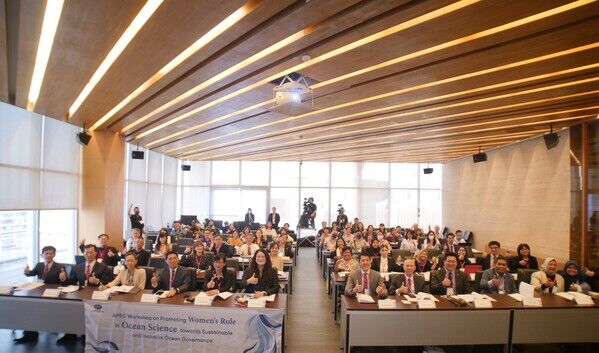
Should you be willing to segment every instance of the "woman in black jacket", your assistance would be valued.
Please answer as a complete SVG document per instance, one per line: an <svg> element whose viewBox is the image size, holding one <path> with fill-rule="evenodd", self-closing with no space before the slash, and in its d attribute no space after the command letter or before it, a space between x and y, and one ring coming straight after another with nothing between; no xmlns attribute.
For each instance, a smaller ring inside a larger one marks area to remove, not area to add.
<svg viewBox="0 0 599 353"><path fill-rule="evenodd" d="M242 284L245 288L245 293L254 293L257 298L278 293L279 287L278 273L273 269L269 255L264 250L260 249L255 252L248 269L244 273Z"/></svg>
<svg viewBox="0 0 599 353"><path fill-rule="evenodd" d="M230 272L226 267L226 259L225 255L221 253L216 255L214 258L212 270L207 273L203 285L202 290L208 292L208 295L212 296L222 292L234 292L236 279L234 273Z"/></svg>
<svg viewBox="0 0 599 353"><path fill-rule="evenodd" d="M517 250L517 255L511 258L508 265L510 272L516 272L520 269L525 269L538 270L538 263L536 257L530 255L530 249L529 244L523 243L518 245Z"/></svg>

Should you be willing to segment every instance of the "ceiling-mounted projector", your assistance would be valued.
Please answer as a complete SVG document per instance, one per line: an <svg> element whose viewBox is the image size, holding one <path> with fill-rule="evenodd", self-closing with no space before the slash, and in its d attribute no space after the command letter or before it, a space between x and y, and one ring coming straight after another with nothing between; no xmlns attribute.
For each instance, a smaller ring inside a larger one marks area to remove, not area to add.
<svg viewBox="0 0 599 353"><path fill-rule="evenodd" d="M309 86L308 82L304 76L298 75L299 77L294 81L290 75L286 75L278 86L273 89L275 106L279 106L287 104L299 104L309 96L312 97L312 90Z"/></svg>

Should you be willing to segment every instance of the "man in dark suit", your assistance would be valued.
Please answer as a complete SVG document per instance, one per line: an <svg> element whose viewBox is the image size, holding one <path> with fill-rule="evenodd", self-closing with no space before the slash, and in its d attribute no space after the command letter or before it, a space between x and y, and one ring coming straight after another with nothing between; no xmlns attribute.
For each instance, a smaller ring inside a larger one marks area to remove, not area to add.
<svg viewBox="0 0 599 353"><path fill-rule="evenodd" d="M352 272L348 275L345 290L345 294L349 296L354 296L359 293L367 294L372 296L375 295L379 297L387 297L387 289L381 276L380 273L371 269L371 256L367 253L361 253L359 258L360 264L360 268L357 270Z"/></svg>
<svg viewBox="0 0 599 353"><path fill-rule="evenodd" d="M461 271L457 269L457 255L454 253L449 253L445 255L444 268L431 272L430 281L430 289L432 294L443 295L452 295L465 294L468 292L466 275Z"/></svg>
<svg viewBox="0 0 599 353"><path fill-rule="evenodd" d="M407 294L412 294L414 295L420 292L428 292L424 277L415 274L416 266L415 258L406 258L403 263L404 273L393 277L390 284L389 293L398 295Z"/></svg>
<svg viewBox="0 0 599 353"><path fill-rule="evenodd" d="M457 253L458 251L459 246L455 240L455 235L452 233L448 233L447 236L447 241L442 250L442 254L445 255L448 253Z"/></svg>
<svg viewBox="0 0 599 353"><path fill-rule="evenodd" d="M165 290L166 292L165 296L168 298L185 291L191 290L191 283L190 272L185 268L179 266L179 258L176 252L171 251L166 254L166 259L168 266L168 268L162 271L159 276L155 272L150 282L156 293L159 290Z"/></svg>
<svg viewBox="0 0 599 353"><path fill-rule="evenodd" d="M492 241L488 242L489 254L483 258L483 270L486 270L495 267L495 263L498 258L499 258L500 254L500 243L497 241Z"/></svg>
<svg viewBox="0 0 599 353"><path fill-rule="evenodd" d="M278 230L279 228L280 216L276 211L276 207L272 207L272 211L269 215L265 223L267 223L270 221L272 224L274 229Z"/></svg>
<svg viewBox="0 0 599 353"><path fill-rule="evenodd" d="M151 255L150 252L144 249L145 241L143 238L138 238L135 242L135 246L133 250L130 251L134 253L134 254L137 260L137 265L140 266L148 266ZM126 253L122 253L122 258L124 259L126 255Z"/></svg>
<svg viewBox="0 0 599 353"><path fill-rule="evenodd" d="M100 234L98 237L99 244L97 247L97 258L99 262L103 262L108 266L117 266L119 261L118 251L113 247L109 246L108 242L110 237L106 234ZM79 247L82 253L83 253L85 249L84 240L82 240Z"/></svg>
<svg viewBox="0 0 599 353"><path fill-rule="evenodd" d="M507 260L503 257L499 256L495 262L495 268L486 270L483 272L480 284L481 292L492 294L509 294L516 293L517 290L514 278L508 271Z"/></svg>
<svg viewBox="0 0 599 353"><path fill-rule="evenodd" d="M101 284L107 284L109 280L109 274L105 264L97 261L97 247L92 244L87 244L84 252L85 262L79 264L74 267L68 280L68 283L72 285L89 286L97 287ZM62 285L66 282L66 273L61 273L59 277Z"/></svg>
<svg viewBox="0 0 599 353"><path fill-rule="evenodd" d="M29 265L26 265L24 272L25 276L31 277L32 276L36 276L46 284L60 284L60 280L59 277L60 273L65 271L64 266L53 261L57 250L52 246L45 246L42 250L42 256L45 262L38 262L33 269L30 269ZM14 340L17 343L23 343L36 342L39 335L37 331L24 331L22 337Z"/></svg>
<svg viewBox="0 0 599 353"><path fill-rule="evenodd" d="M216 258L216 255L222 254L227 258L232 257L235 253L235 249L232 247L224 243L221 234L217 234L213 236L213 242L210 251L214 253L214 258Z"/></svg>

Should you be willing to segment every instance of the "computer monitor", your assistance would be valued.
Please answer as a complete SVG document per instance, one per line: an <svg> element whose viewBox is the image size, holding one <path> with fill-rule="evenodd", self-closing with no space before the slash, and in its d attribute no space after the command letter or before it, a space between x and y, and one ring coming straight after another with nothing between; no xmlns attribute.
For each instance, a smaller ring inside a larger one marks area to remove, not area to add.
<svg viewBox="0 0 599 353"><path fill-rule="evenodd" d="M197 215L181 215L181 223L184 225L191 225L192 221L198 222Z"/></svg>

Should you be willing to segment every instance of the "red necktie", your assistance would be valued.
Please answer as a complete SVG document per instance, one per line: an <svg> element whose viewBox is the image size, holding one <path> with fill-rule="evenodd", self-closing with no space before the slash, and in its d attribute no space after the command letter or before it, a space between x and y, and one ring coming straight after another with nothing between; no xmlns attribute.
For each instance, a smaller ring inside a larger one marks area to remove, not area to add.
<svg viewBox="0 0 599 353"><path fill-rule="evenodd" d="M410 294L414 294L412 288L412 280L411 278L407 278L407 283L408 291Z"/></svg>
<svg viewBox="0 0 599 353"><path fill-rule="evenodd" d="M91 271L91 264L88 264L86 268L85 275L86 279L90 277Z"/></svg>
<svg viewBox="0 0 599 353"><path fill-rule="evenodd" d="M365 272L363 274L363 280L362 278L364 293L367 293L368 288L369 288L368 278L368 274L369 273Z"/></svg>
<svg viewBox="0 0 599 353"><path fill-rule="evenodd" d="M48 272L49 270L49 264L46 264L42 275L42 279L45 280Z"/></svg>

